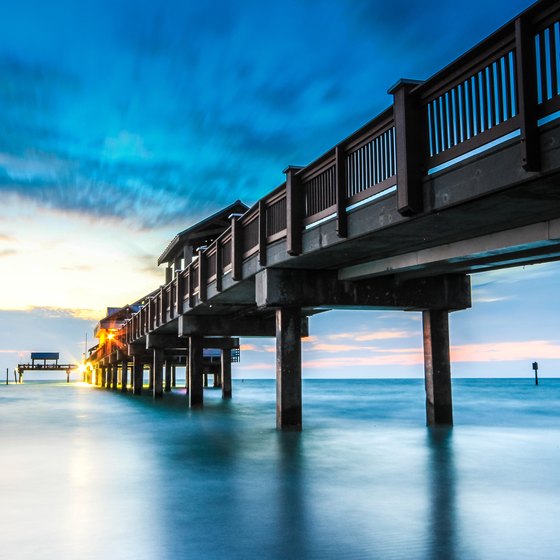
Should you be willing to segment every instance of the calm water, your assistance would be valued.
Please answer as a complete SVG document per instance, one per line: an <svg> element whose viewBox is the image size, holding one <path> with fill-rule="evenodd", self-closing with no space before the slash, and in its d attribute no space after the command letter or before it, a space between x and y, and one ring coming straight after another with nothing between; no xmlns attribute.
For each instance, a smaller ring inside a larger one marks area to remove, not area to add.
<svg viewBox="0 0 560 560"><path fill-rule="evenodd" d="M543 380L538 388L528 380L456 380L454 386L456 428L452 430L429 430L424 427L423 381L305 381L304 386L304 433L276 433L274 381L236 381L233 402L222 402L218 390L207 390L204 411L189 411L179 390L162 403L66 382L0 386L0 557L12 560L71 559L246 559L558 559L560 555L560 380Z"/></svg>

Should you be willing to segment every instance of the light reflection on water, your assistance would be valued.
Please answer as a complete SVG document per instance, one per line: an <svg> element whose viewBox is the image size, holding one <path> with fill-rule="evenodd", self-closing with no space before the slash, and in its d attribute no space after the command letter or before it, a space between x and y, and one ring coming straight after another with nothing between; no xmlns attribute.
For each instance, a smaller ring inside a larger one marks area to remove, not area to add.
<svg viewBox="0 0 560 560"><path fill-rule="evenodd" d="M266 381L236 382L232 402L223 402L217 389L206 391L204 411L188 411L180 390L162 402L66 383L39 383L0 387L0 557L14 559L174 559L178 558L271 559L379 558L384 559L468 559L557 558L560 541L556 525L560 515L558 464L560 457L560 380L545 380L537 390L527 381L455 381L454 388L456 428L429 430L424 427L423 381L375 381L305 381L304 386L304 430L301 434L275 431L274 382Z"/></svg>

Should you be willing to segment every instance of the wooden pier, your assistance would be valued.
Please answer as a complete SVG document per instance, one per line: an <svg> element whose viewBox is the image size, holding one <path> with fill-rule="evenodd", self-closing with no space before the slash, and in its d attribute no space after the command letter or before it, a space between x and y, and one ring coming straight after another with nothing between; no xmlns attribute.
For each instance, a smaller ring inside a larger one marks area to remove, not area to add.
<svg viewBox="0 0 560 560"><path fill-rule="evenodd" d="M203 405L204 348L221 349L220 364L224 396L231 396L230 353L240 336L276 337L277 425L279 429L301 429L301 337L307 335L307 318L315 313L338 308L413 310L423 313L427 424L452 424L448 313L471 306L469 273L560 259L560 46L558 42L560 3L546 0L537 3L427 81L401 80L389 89L393 105L306 167L286 167L286 181L248 208L239 201L177 235L157 262L166 265L165 283L143 299L102 319L98 334L112 332L113 340L104 337L90 357L98 384L115 388L119 367L125 388L129 362L138 381L144 364L150 364L154 398L160 398L169 384L162 385L162 371L184 359L188 364L188 406ZM133 380L134 392L142 390Z"/></svg>

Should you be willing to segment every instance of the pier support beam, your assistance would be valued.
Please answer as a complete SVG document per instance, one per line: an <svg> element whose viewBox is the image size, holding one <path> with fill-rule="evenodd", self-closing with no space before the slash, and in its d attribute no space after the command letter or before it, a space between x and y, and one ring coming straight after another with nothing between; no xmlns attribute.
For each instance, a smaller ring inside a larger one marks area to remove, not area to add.
<svg viewBox="0 0 560 560"><path fill-rule="evenodd" d="M170 359L166 359L164 364L165 374L164 392L171 392L172 380L172 370L174 366L171 365L171 361Z"/></svg>
<svg viewBox="0 0 560 560"><path fill-rule="evenodd" d="M153 399L159 399L163 397L163 369L164 353L163 349L155 348L153 350L152 374L153 390Z"/></svg>
<svg viewBox="0 0 560 560"><path fill-rule="evenodd" d="M222 399L232 399L232 391L231 368L231 349L227 348L222 350L221 355L221 366L222 388Z"/></svg>
<svg viewBox="0 0 560 560"><path fill-rule="evenodd" d="M133 358L133 386L134 384L133 393L135 395L141 395L143 387L143 373L144 365L140 357L135 355Z"/></svg>
<svg viewBox="0 0 560 560"><path fill-rule="evenodd" d="M427 425L453 425L450 361L449 342L448 311L442 310L423 311L423 331L426 401Z"/></svg>
<svg viewBox="0 0 560 560"><path fill-rule="evenodd" d="M121 382L121 392L127 392L128 376L128 361L126 360L122 360L121 365L122 369Z"/></svg>
<svg viewBox="0 0 560 560"><path fill-rule="evenodd" d="M203 374L202 370L203 364L203 353L202 338L199 336L189 336L189 342L188 365L188 400L190 408L203 407Z"/></svg>
<svg viewBox="0 0 560 560"><path fill-rule="evenodd" d="M281 430L302 430L301 367L301 309L297 307L283 307L276 310L276 420L277 428Z"/></svg>
<svg viewBox="0 0 560 560"><path fill-rule="evenodd" d="M176 365L172 365L171 368L171 385L174 389L176 386Z"/></svg>
<svg viewBox="0 0 560 560"><path fill-rule="evenodd" d="M106 386L106 367L102 366L101 365L99 369L100 373L100 378L99 383L100 387L105 388Z"/></svg>

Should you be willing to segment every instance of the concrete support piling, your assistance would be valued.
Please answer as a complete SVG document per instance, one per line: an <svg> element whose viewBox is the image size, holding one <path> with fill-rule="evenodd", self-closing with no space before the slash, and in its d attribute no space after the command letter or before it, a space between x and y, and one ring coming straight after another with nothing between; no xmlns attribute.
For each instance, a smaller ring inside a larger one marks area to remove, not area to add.
<svg viewBox="0 0 560 560"><path fill-rule="evenodd" d="M153 399L159 399L163 397L163 371L164 353L163 349L155 348L153 350L152 379L153 381Z"/></svg>
<svg viewBox="0 0 560 560"><path fill-rule="evenodd" d="M423 330L426 398L427 425L453 425L449 343L448 310L429 310L423 312Z"/></svg>
<svg viewBox="0 0 560 560"><path fill-rule="evenodd" d="M276 310L276 418L277 428L283 430L302 430L301 365L301 309L297 307L283 307Z"/></svg>
<svg viewBox="0 0 560 560"><path fill-rule="evenodd" d="M171 392L172 378L172 370L173 366L171 364L171 360L167 359L166 359L164 364L165 374L164 392Z"/></svg>
<svg viewBox="0 0 560 560"><path fill-rule="evenodd" d="M112 371L111 380L111 389L116 390L118 385L118 367L117 363L113 363L111 367L111 373Z"/></svg>
<svg viewBox="0 0 560 560"><path fill-rule="evenodd" d="M222 399L232 399L232 391L231 368L231 349L227 348L222 350L221 355L221 366L222 388Z"/></svg>
<svg viewBox="0 0 560 560"><path fill-rule="evenodd" d="M144 367L143 363L140 358L140 357L135 355L133 358L133 371L134 387L133 391L134 395L141 395L143 386L143 371Z"/></svg>
<svg viewBox="0 0 560 560"><path fill-rule="evenodd" d="M203 407L203 375L202 371L203 363L203 353L202 340L200 336L193 335L189 337L188 370L188 400L190 408Z"/></svg>
<svg viewBox="0 0 560 560"><path fill-rule="evenodd" d="M128 376L128 361L126 360L122 360L121 367L122 367L121 382L121 392L127 392Z"/></svg>
<svg viewBox="0 0 560 560"><path fill-rule="evenodd" d="M172 365L171 368L171 385L174 389L176 386L176 365Z"/></svg>

